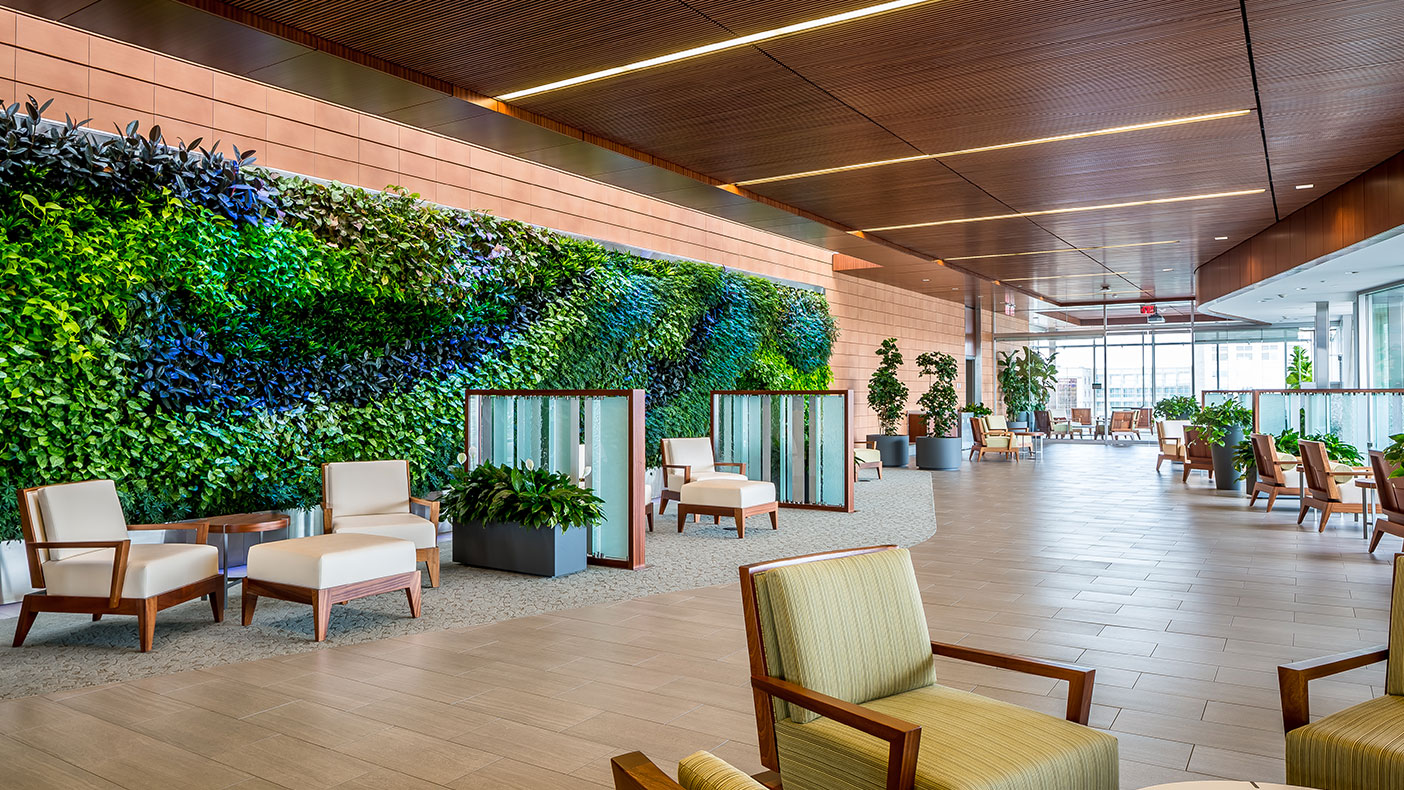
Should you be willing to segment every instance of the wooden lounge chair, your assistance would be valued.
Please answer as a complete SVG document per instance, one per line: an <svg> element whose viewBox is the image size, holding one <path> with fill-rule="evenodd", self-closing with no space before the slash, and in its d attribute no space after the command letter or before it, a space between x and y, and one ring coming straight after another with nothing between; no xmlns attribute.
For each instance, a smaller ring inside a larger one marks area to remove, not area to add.
<svg viewBox="0 0 1404 790"><path fill-rule="evenodd" d="M1184 464L1186 444L1184 437L1184 428L1186 423L1182 421L1160 421L1157 432L1159 448L1159 453L1156 464L1157 473L1165 461Z"/></svg>
<svg viewBox="0 0 1404 790"><path fill-rule="evenodd" d="M1404 538L1404 477L1390 477L1398 467L1388 462L1381 451L1370 451L1370 458L1379 499L1379 509L1368 549L1373 554L1384 534Z"/></svg>
<svg viewBox="0 0 1404 790"><path fill-rule="evenodd" d="M975 417L971 419L974 440L971 451L971 457L982 461L985 453L995 453L1013 457L1016 463L1019 459L1020 447L1015 441L1016 437L1007 433L1001 434L993 434L989 433L982 418Z"/></svg>
<svg viewBox="0 0 1404 790"><path fill-rule="evenodd" d="M1270 513L1278 495L1301 496L1300 488L1290 486L1286 478L1286 469L1297 466L1300 462L1297 457L1276 450L1274 437L1267 434L1252 434L1250 438L1257 478L1253 485L1252 494L1249 507L1253 506L1260 494L1268 494L1266 512Z"/></svg>
<svg viewBox="0 0 1404 790"><path fill-rule="evenodd" d="M1069 430L1070 434L1082 436L1087 432L1092 431L1094 426L1090 408L1073 408L1071 411L1071 425Z"/></svg>
<svg viewBox="0 0 1404 790"><path fill-rule="evenodd" d="M1346 502L1340 488L1341 483L1350 482L1355 475L1349 474L1352 468L1342 465L1333 466L1329 461L1324 443L1315 441L1301 440L1299 444L1306 489L1302 494L1301 506L1297 523L1302 524L1309 509L1320 510L1319 532L1324 530L1332 513L1364 513L1364 502ZM1333 472L1346 472L1346 474L1333 474Z"/></svg>
<svg viewBox="0 0 1404 790"><path fill-rule="evenodd" d="M1140 434L1136 427L1136 412L1129 410L1112 411L1109 433L1114 441L1120 435L1133 436L1139 440Z"/></svg>
<svg viewBox="0 0 1404 790"><path fill-rule="evenodd" d="M1195 470L1203 470L1207 472L1209 479L1213 479L1214 472L1212 454L1209 445L1200 439L1199 430L1188 426L1185 430L1185 459L1183 469L1182 482L1187 482L1190 473Z"/></svg>

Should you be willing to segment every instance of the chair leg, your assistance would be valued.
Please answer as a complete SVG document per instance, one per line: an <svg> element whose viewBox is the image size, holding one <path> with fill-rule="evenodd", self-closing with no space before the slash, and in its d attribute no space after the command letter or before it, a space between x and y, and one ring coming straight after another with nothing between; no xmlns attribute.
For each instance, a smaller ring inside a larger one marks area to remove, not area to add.
<svg viewBox="0 0 1404 790"><path fill-rule="evenodd" d="M744 538L745 522L745 517L744 510L740 509L736 509L733 515L736 523L738 534L738 539ZM719 517L717 517L717 523L719 523Z"/></svg>
<svg viewBox="0 0 1404 790"><path fill-rule="evenodd" d="M646 505L645 513L649 532L654 532L654 512L652 504L650 503Z"/></svg>
<svg viewBox="0 0 1404 790"><path fill-rule="evenodd" d="M1333 509L1333 503L1328 502L1322 507L1318 531L1323 533Z"/></svg>
<svg viewBox="0 0 1404 790"><path fill-rule="evenodd" d="M1251 509L1256 502L1261 492L1255 487L1250 498L1249 508Z"/></svg>
<svg viewBox="0 0 1404 790"><path fill-rule="evenodd" d="M227 590L223 578L221 578L216 592L208 596L212 611L213 618L216 623L223 623L225 616Z"/></svg>
<svg viewBox="0 0 1404 790"><path fill-rule="evenodd" d="M1269 492L1269 496L1267 502L1266 512L1271 513L1275 504L1275 500L1278 494L1277 488L1275 488Z"/></svg>
<svg viewBox="0 0 1404 790"><path fill-rule="evenodd" d="M154 635L157 612L157 600L154 596L143 600L141 608L138 613L138 621L140 652L151 652L154 642Z"/></svg>
<svg viewBox="0 0 1404 790"><path fill-rule="evenodd" d="M658 514L662 515L666 513L666 509L669 499L665 497L660 497L659 503Z"/></svg>
<svg viewBox="0 0 1404 790"><path fill-rule="evenodd" d="M322 642L326 640L329 624L331 609L328 590L318 590L316 599L313 603L314 633L315 641Z"/></svg>
<svg viewBox="0 0 1404 790"><path fill-rule="evenodd" d="M27 595L23 601L17 623L12 646L16 648L22 646L37 616L38 612L34 609Z"/></svg>
<svg viewBox="0 0 1404 790"><path fill-rule="evenodd" d="M412 618L418 618L421 616L422 604L422 597L421 584L419 579L415 579L413 583L405 588Z"/></svg>
<svg viewBox="0 0 1404 790"><path fill-rule="evenodd" d="M1156 467L1156 472L1159 473L1164 460L1164 456L1160 456L1157 460Z"/></svg>
<svg viewBox="0 0 1404 790"><path fill-rule="evenodd" d="M1301 525L1304 521L1309 506L1305 496L1303 496L1296 524Z"/></svg>
<svg viewBox="0 0 1404 790"><path fill-rule="evenodd" d="M425 562L429 580L430 587L435 588L439 587L441 566L440 549L436 546L432 548L420 550L416 553L422 555L417 558Z"/></svg>
<svg viewBox="0 0 1404 790"><path fill-rule="evenodd" d="M770 522L771 522L773 530L778 530L778 510L772 509L769 513Z"/></svg>
<svg viewBox="0 0 1404 790"><path fill-rule="evenodd" d="M1190 466L1187 463L1184 467L1182 477L1182 483L1187 483L1188 478L1192 470Z"/></svg>
<svg viewBox="0 0 1404 790"><path fill-rule="evenodd" d="M251 594L245 585L241 598L241 622L243 626L247 626L251 625L256 607L258 598L257 594Z"/></svg>
<svg viewBox="0 0 1404 790"><path fill-rule="evenodd" d="M685 512L680 504L677 511L677 530L679 534L683 533L686 520Z"/></svg>
<svg viewBox="0 0 1404 790"><path fill-rule="evenodd" d="M880 464L876 469L878 476L879 480L881 480L883 476L882 466Z"/></svg>
<svg viewBox="0 0 1404 790"><path fill-rule="evenodd" d="M1370 541L1368 551L1373 554L1380 542L1385 532L1380 527L1380 521L1377 520Z"/></svg>
<svg viewBox="0 0 1404 790"><path fill-rule="evenodd" d="M102 617L102 613L92 613L92 622L96 622L100 621Z"/></svg>

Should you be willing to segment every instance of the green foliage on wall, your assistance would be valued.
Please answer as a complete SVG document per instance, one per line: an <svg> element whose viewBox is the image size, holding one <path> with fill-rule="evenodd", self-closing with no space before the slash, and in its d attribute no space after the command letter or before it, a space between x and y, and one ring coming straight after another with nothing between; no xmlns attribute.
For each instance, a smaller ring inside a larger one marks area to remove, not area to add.
<svg viewBox="0 0 1404 790"><path fill-rule="evenodd" d="M433 205L394 187L382 193L267 174L225 159L216 171L224 186L256 183L269 205L257 212L221 211L219 199L168 184L180 168L144 173L140 190L117 188L103 180L32 178L0 195L0 489L99 477L115 478L133 521L146 522L221 512L307 506L320 500L319 464L340 459L409 458L418 490L444 486L461 441L464 388L642 388L646 390L648 448L654 454L660 437L705 435L711 389L826 388L832 377L827 362L837 331L823 296L698 262L645 258L505 219ZM0 141L0 174L54 166L55 146L36 146L13 135ZM0 506L0 538L18 536L15 508Z"/></svg>

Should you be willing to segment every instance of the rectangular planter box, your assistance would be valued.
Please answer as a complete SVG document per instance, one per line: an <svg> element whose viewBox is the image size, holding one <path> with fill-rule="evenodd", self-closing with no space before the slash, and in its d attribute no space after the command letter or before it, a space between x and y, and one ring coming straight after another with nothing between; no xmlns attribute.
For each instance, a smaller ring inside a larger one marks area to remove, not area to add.
<svg viewBox="0 0 1404 790"><path fill-rule="evenodd" d="M514 523L483 524L479 522L453 523L452 559L457 563L499 570L549 577L561 576L582 571L586 565L588 530L576 526L563 532L558 529L525 529Z"/></svg>
<svg viewBox="0 0 1404 790"><path fill-rule="evenodd" d="M0 604L7 604L16 602L35 589L30 586L28 562L23 542L18 540L0 542Z"/></svg>

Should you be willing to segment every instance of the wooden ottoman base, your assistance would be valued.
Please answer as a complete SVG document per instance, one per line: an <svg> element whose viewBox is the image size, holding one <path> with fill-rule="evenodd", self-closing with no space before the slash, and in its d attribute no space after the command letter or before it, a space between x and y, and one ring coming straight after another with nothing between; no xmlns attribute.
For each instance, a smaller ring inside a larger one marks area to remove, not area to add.
<svg viewBox="0 0 1404 790"><path fill-rule="evenodd" d="M412 617L417 618L421 615L421 571L415 571L332 587L320 589L269 582L251 578L244 579L242 594L242 625L247 626L251 624L259 596L300 603L309 604L313 607L315 641L325 641L329 623L331 607L337 604L382 593L402 590L406 592Z"/></svg>
<svg viewBox="0 0 1404 790"><path fill-rule="evenodd" d="M735 519L739 539L744 537L746 518L765 513L769 513L772 529L778 529L778 502L771 502L744 508L690 504L679 502L677 509L678 519L678 532L683 533L685 518L689 515L713 515L718 521L721 516L729 516Z"/></svg>

